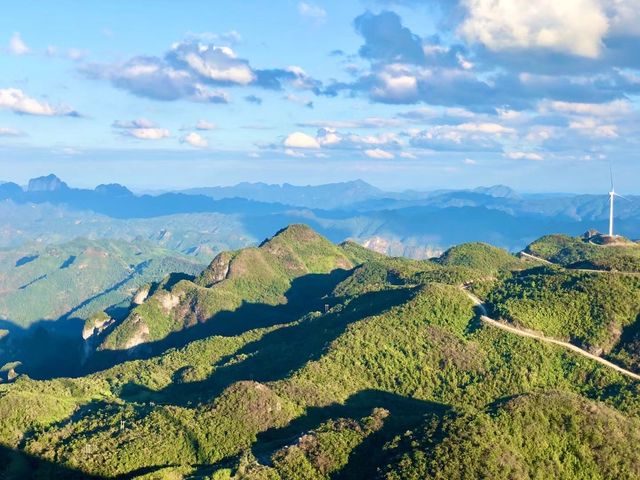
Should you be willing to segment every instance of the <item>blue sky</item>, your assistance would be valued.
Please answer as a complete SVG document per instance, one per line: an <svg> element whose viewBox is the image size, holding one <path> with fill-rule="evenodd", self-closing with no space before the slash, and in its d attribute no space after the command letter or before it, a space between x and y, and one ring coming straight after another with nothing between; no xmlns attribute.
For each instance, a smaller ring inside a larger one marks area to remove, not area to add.
<svg viewBox="0 0 640 480"><path fill-rule="evenodd" d="M0 179L24 183L30 177L54 172L73 185L89 186L114 181L142 189L178 188L255 181L313 184L361 178L386 189L454 188L503 183L525 191L606 191L609 163L613 163L619 191L638 193L638 124L637 95L640 88L640 6L637 0L539 0L307 1L206 1L96 2L12 2L5 5L0 20Z"/></svg>

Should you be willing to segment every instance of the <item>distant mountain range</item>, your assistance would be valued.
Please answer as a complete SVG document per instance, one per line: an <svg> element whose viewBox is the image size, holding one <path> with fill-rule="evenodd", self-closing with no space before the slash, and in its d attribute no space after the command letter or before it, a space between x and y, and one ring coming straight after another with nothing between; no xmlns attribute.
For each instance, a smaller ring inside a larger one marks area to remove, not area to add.
<svg viewBox="0 0 640 480"><path fill-rule="evenodd" d="M306 223L336 243L349 238L385 253L423 258L436 255L452 245L470 241L486 241L510 250L517 250L550 231L576 235L590 228L604 230L607 224L608 204L606 195L521 194L501 185L465 190L386 192L361 180L316 186L270 185L262 183L242 183L232 187L214 187L150 195L136 195L123 185L100 185L94 189L74 189L54 175L31 179L24 188L14 183L0 183L0 246L17 246L30 241L52 243L71 240L76 237L139 239L149 240L182 253L201 256L206 262L221 250L256 244L272 232L292 223ZM629 201L620 200L616 206L616 229L630 238L640 238L640 197L630 197Z"/></svg>

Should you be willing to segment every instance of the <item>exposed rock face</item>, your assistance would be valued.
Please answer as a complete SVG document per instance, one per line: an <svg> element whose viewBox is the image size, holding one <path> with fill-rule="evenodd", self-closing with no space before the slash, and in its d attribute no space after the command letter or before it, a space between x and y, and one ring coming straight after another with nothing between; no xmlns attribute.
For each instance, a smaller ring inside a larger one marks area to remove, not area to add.
<svg viewBox="0 0 640 480"><path fill-rule="evenodd" d="M166 291L161 291L156 297L167 314L180 303L180 299L178 296Z"/></svg>
<svg viewBox="0 0 640 480"><path fill-rule="evenodd" d="M82 332L82 336L85 341L94 336L94 335L98 335L105 330L114 323L114 320L105 314L103 315L97 315L88 320L85 324Z"/></svg>
<svg viewBox="0 0 640 480"><path fill-rule="evenodd" d="M150 288L148 286L144 286L137 291L132 300L132 305L136 306L141 304L146 300L149 295Z"/></svg>
<svg viewBox="0 0 640 480"><path fill-rule="evenodd" d="M68 189L67 184L51 173L49 176L40 177L29 180L27 191L30 192L51 192L60 190L64 190Z"/></svg>
<svg viewBox="0 0 640 480"><path fill-rule="evenodd" d="M201 286L210 287L226 278L229 272L230 264L233 255L229 252L222 252L216 256L207 269L202 274L198 282Z"/></svg>
<svg viewBox="0 0 640 480"><path fill-rule="evenodd" d="M133 348L148 341L150 332L148 326L140 316L136 316L133 323L135 331L127 341L124 346L125 351Z"/></svg>

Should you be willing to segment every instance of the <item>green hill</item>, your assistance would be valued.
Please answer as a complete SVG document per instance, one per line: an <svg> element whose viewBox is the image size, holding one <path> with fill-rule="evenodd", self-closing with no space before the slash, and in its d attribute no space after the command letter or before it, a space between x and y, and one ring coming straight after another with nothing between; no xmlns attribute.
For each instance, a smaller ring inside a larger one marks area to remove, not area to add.
<svg viewBox="0 0 640 480"><path fill-rule="evenodd" d="M640 245L623 239L619 240L618 243L606 244L595 243L593 239L602 236L598 235L592 236L586 234L582 237L577 238L564 235L552 235L546 236L530 244L524 251L557 264L570 268L589 268L599 270L613 270L633 272L640 272Z"/></svg>
<svg viewBox="0 0 640 480"><path fill-rule="evenodd" d="M640 478L635 445L640 433L640 392L638 383L603 365L564 348L526 338L480 323L472 301L459 286L475 280L493 309L522 308L519 302L536 291L531 285L543 284L542 302L579 302L576 312L592 312L583 325L577 313L558 332L597 338L600 311L610 309L622 325L635 326L632 313L639 290L632 277L616 274L582 274L557 267L524 269L521 262L505 253L471 244L437 262L382 257L352 244L333 245L304 226L292 226L256 248L221 254L195 281L167 279L152 288L151 295L106 337L104 344L123 349L140 323L148 327L148 340L160 347L149 355L80 377L34 381L21 374L13 383L0 384L0 443L4 446L0 476L19 479L31 474L45 476L53 464L72 472L123 478L301 479L366 478ZM624 309L592 293L609 287L596 275L617 280L612 295L626 299ZM549 316L561 314L561 307L549 308ZM182 342L161 344L176 334Z"/></svg>
<svg viewBox="0 0 640 480"><path fill-rule="evenodd" d="M325 286L314 284L314 276L320 284L332 279L321 276L340 269L344 271L354 266L348 256L355 247L343 248L333 244L305 226L293 225L279 232L271 239L257 247L219 254L195 281L184 280L172 285L161 285L145 303L135 308L123 322L117 326L102 343L100 348L104 350L118 350L127 349L144 343L162 340L172 333L203 323L216 320L217 314L243 308L251 310L250 305L272 306L287 305L284 313L290 317L308 308L308 291ZM253 311L246 316L263 315L261 319L246 319L255 322L255 326L268 323L268 317L281 312L262 308L262 312ZM294 286L293 281L307 275L307 280Z"/></svg>

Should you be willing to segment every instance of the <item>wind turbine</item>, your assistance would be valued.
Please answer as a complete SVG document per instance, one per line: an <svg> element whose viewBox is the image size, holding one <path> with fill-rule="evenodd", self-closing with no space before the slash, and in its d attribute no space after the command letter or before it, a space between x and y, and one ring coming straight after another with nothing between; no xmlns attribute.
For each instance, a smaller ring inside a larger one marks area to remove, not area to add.
<svg viewBox="0 0 640 480"><path fill-rule="evenodd" d="M610 169L611 189L609 193L610 212L609 213L609 237L614 237L614 198L617 197L627 200L626 198L620 195L615 192L613 175L611 162L610 164Z"/></svg>

